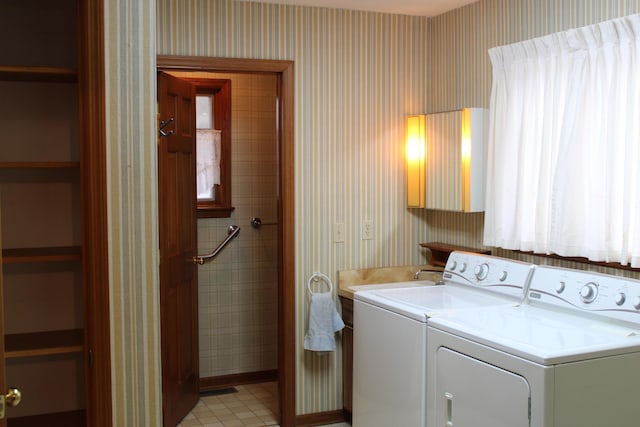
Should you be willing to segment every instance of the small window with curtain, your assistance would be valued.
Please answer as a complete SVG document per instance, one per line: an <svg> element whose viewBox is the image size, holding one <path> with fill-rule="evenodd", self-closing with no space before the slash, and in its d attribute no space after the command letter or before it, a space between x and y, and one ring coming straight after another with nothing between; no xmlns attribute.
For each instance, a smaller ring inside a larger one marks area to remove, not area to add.
<svg viewBox="0 0 640 427"><path fill-rule="evenodd" d="M221 79L193 78L188 80L196 87L196 164L197 216L203 218L214 218L229 217L234 209L231 204L231 79Z"/></svg>

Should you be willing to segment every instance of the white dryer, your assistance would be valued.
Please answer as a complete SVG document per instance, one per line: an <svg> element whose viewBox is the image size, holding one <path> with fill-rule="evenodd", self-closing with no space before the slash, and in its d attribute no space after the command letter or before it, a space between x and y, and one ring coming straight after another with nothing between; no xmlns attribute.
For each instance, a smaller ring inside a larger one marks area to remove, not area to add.
<svg viewBox="0 0 640 427"><path fill-rule="evenodd" d="M485 306L515 305L521 302L525 288L531 276L533 265L491 256L462 252L454 252L449 257L443 276L443 285L360 291L355 293L354 310L353 427L425 427L426 423L426 326L429 318L447 312Z"/></svg>
<svg viewBox="0 0 640 427"><path fill-rule="evenodd" d="M427 332L428 427L637 427L640 423L637 409L640 402L640 281L582 271L537 266L530 284L527 303L519 306L471 310L431 319Z"/></svg>

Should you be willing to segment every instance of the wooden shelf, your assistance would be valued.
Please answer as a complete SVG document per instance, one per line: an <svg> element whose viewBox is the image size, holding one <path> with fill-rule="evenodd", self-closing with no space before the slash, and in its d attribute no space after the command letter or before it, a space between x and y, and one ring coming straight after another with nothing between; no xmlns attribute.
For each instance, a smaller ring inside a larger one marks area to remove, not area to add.
<svg viewBox="0 0 640 427"><path fill-rule="evenodd" d="M73 246L69 247L49 247L2 249L2 262L5 264L24 263L74 261L81 259L81 246Z"/></svg>
<svg viewBox="0 0 640 427"><path fill-rule="evenodd" d="M45 414L14 418L8 418L7 427L33 427L37 426L58 427L78 427L86 425L86 414L84 410L79 410L77 411L73 411L49 414Z"/></svg>
<svg viewBox="0 0 640 427"><path fill-rule="evenodd" d="M78 75L77 70L73 68L45 67L15 66L0 66L0 80L7 81L53 82L62 83L74 83L78 81Z"/></svg>
<svg viewBox="0 0 640 427"><path fill-rule="evenodd" d="M429 242L427 243L420 243L420 246L429 249L431 252L431 257L429 261L431 265L440 266L445 267L450 253L456 251L461 251L485 254L490 254L491 250L480 249L435 242Z"/></svg>
<svg viewBox="0 0 640 427"><path fill-rule="evenodd" d="M51 162L38 161L34 162L0 162L0 169L52 169L56 168L61 169L72 168L79 168L80 162L75 161L59 162Z"/></svg>
<svg viewBox="0 0 640 427"><path fill-rule="evenodd" d="M79 353L83 351L84 333L83 329L75 329L73 330L65 330L42 332L19 334L11 334L5 336L5 359L55 355L73 353Z"/></svg>

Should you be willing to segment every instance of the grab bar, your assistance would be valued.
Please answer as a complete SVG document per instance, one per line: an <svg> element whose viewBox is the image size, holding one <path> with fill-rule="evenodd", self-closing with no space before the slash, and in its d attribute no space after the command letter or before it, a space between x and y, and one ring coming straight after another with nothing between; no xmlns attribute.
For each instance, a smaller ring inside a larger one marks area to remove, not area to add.
<svg viewBox="0 0 640 427"><path fill-rule="evenodd" d="M196 256L192 259L194 263L202 265L206 262L210 261L217 256L220 251L240 232L240 227L236 225L231 225L228 229L228 236L209 254Z"/></svg>

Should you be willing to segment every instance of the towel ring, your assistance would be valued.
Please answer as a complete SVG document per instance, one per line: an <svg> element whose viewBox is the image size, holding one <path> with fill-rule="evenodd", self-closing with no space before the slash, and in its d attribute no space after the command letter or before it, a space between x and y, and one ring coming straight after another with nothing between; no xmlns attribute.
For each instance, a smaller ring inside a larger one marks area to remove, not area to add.
<svg viewBox="0 0 640 427"><path fill-rule="evenodd" d="M333 289L333 286L331 281L328 276L322 273L318 272L314 272L311 276L308 281L308 288L310 295L314 294L312 286L312 282L317 282L321 279L326 283L329 289L328 293L331 293Z"/></svg>

